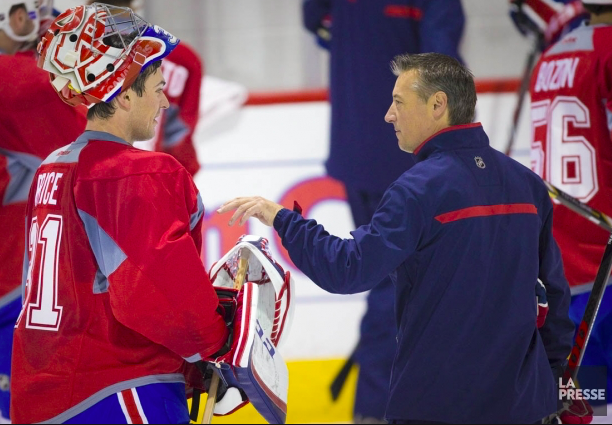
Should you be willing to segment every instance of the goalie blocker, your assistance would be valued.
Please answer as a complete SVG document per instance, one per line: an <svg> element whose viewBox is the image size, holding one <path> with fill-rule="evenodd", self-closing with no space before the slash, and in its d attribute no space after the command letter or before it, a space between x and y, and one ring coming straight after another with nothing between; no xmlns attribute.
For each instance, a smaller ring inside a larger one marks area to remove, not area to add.
<svg viewBox="0 0 612 425"><path fill-rule="evenodd" d="M225 389L214 409L214 415L225 415L233 412L250 401L259 413L270 423L285 423L287 411L288 379L288 369L277 348L285 341L293 316L293 306L294 282L290 275L272 257L267 247L268 240L257 236L245 235L240 238L235 247L231 250L211 268L210 275L213 285L219 293L228 293L234 290L234 281L237 273L241 250L248 250L248 266L245 282L236 297L237 303L236 316L233 321L233 338L229 352L216 358L207 359L220 375ZM232 320L226 316L226 320Z"/></svg>

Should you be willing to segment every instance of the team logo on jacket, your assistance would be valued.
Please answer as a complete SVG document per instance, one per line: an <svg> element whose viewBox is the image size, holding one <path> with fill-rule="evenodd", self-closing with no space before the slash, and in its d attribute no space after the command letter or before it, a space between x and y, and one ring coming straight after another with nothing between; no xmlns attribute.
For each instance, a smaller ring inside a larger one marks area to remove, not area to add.
<svg viewBox="0 0 612 425"><path fill-rule="evenodd" d="M476 163L476 164L479 168L483 169L487 166L486 165L482 158L478 156L477 155L474 159Z"/></svg>

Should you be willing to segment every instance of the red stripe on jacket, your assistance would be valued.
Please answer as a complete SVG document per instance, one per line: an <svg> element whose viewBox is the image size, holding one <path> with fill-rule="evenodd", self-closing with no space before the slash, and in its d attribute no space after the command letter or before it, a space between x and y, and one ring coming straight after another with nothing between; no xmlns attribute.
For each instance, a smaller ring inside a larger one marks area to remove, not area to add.
<svg viewBox="0 0 612 425"><path fill-rule="evenodd" d="M531 204L499 204L501 205L479 206L471 207L449 212L437 216L434 218L443 224L468 218L490 216L496 215L519 214L537 214L537 208Z"/></svg>
<svg viewBox="0 0 612 425"><path fill-rule="evenodd" d="M423 13L421 9L404 5L387 5L384 9L384 14L389 17L397 18L412 19L419 21L423 18Z"/></svg>

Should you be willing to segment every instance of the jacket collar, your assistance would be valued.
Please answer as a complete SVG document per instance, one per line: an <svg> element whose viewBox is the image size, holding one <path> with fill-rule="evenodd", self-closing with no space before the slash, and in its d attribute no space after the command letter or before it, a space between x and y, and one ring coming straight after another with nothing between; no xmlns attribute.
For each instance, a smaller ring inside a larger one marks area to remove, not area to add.
<svg viewBox="0 0 612 425"><path fill-rule="evenodd" d="M78 137L75 143L83 143L88 142L92 140L111 141L132 146L128 142L118 137L106 132L96 131L87 130Z"/></svg>
<svg viewBox="0 0 612 425"><path fill-rule="evenodd" d="M488 146L489 142L488 138L482 127L482 123L473 123L462 125L450 126L434 134L415 149L414 154L416 157L417 162L424 160L435 152L453 150L463 148L471 148Z"/></svg>

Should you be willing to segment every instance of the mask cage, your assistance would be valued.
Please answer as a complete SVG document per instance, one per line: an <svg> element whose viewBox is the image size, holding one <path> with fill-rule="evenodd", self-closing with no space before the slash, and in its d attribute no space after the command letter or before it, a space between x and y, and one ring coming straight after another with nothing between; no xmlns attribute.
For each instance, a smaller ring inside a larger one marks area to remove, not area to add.
<svg viewBox="0 0 612 425"><path fill-rule="evenodd" d="M97 30L93 36L93 41L91 49L95 54L106 55L117 59L122 56L126 57L131 48L139 38L145 31L149 25L145 20L128 8L108 5L101 3L93 3L92 6L95 7L94 19L96 23L96 28L104 26L104 30L103 34L99 35ZM117 55L107 52L102 52L96 48L97 42L114 48L121 49L121 54Z"/></svg>

